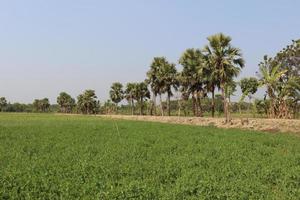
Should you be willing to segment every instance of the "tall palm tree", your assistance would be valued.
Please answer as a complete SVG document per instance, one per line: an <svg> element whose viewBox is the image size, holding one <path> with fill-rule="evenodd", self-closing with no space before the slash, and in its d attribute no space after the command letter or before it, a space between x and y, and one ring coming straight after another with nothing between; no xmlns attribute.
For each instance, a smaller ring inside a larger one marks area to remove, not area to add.
<svg viewBox="0 0 300 200"><path fill-rule="evenodd" d="M168 69L170 64L166 59L165 57L155 57L152 62L150 69L147 74L147 78L146 82L149 83L153 94L154 104L155 102L156 96L159 95L160 99L161 114L164 115L164 111L162 98L162 94L166 92L164 77L165 79L165 69Z"/></svg>
<svg viewBox="0 0 300 200"><path fill-rule="evenodd" d="M210 46L205 46L202 51L203 53L204 65L202 69L203 70L202 73L205 80L205 84L206 90L207 92L211 92L211 116L214 117L215 115L215 91L216 87L219 88L220 88L220 82L217 75L216 65L214 64L213 55L209 47Z"/></svg>
<svg viewBox="0 0 300 200"><path fill-rule="evenodd" d="M236 48L231 45L231 37L227 36L222 33L220 33L208 37L209 44L204 48L210 52L211 52L211 61L216 71L216 76L220 82L220 86L222 94L224 110L227 123L229 120L228 111L228 101L225 95L225 91L226 83L231 82L233 78L237 76L242 68L244 67L244 59L242 58L242 54L240 49Z"/></svg>
<svg viewBox="0 0 300 200"><path fill-rule="evenodd" d="M110 93L110 97L112 101L116 104L116 108L118 107L118 103L122 101L124 97L122 96L124 95L123 86L121 83L117 82L116 82L112 84L111 89L109 93Z"/></svg>
<svg viewBox="0 0 300 200"><path fill-rule="evenodd" d="M166 103L167 101L167 106L168 116L172 115L171 114L170 103L170 99L173 94L172 89L178 90L177 89L178 87L177 72L175 65L176 64L171 63L167 63L162 67L161 72L159 78L163 84L163 92L166 93L167 93L167 98Z"/></svg>
<svg viewBox="0 0 300 200"><path fill-rule="evenodd" d="M152 100L151 108L150 112L152 116L153 112L156 116L156 99L157 95L161 93L161 83L160 83L158 78L159 74L163 61L163 57L154 57L154 58L150 66L150 70L147 72L147 76L146 83L150 85L151 91L153 95L152 96L153 99Z"/></svg>
<svg viewBox="0 0 300 200"><path fill-rule="evenodd" d="M184 95L192 95L193 107L193 111L194 115L201 116L202 116L201 99L204 89L203 85L204 83L203 70L202 71L203 65L203 56L200 50L196 49L187 49L182 55L179 61L183 68L180 74L180 79L181 85L185 87L184 88L186 94Z"/></svg>
<svg viewBox="0 0 300 200"><path fill-rule="evenodd" d="M127 83L125 93L125 97L130 104L131 108L131 113L133 116L134 112L134 100L136 97L135 98L136 83Z"/></svg>

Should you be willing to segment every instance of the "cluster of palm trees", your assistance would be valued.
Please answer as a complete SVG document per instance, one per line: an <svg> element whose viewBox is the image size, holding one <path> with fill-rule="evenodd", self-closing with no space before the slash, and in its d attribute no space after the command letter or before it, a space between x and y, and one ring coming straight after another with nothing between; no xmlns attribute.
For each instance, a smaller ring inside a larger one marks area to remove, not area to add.
<svg viewBox="0 0 300 200"><path fill-rule="evenodd" d="M202 49L188 49L184 52L179 60L179 64L183 67L182 71L178 72L174 63L170 63L165 57L155 57L151 64L150 69L147 73L147 77L144 83L148 84L152 94L150 114L156 114L156 99L159 95L160 103L160 111L163 116L165 112L163 105L162 95L166 95L167 113L170 116L170 101L174 91L180 91L182 96L182 101L185 102L192 96L193 108L193 113L197 116L203 116L201 105L201 99L211 93L212 100L211 107L213 117L214 115L215 107L214 98L216 88L220 89L223 99L224 112L227 120L229 120L228 98L230 85L232 84L233 80L239 73L242 67L244 67L244 61L240 49L236 48L231 45L231 38L221 33L208 37L208 44ZM110 92L112 101L119 102L123 99L123 95L122 88L120 83L114 83ZM128 83L125 91L127 99L130 99L133 108L133 99L136 99L131 91L132 83Z"/></svg>
<svg viewBox="0 0 300 200"><path fill-rule="evenodd" d="M125 98L129 103L131 107L131 112L133 116L134 112L135 102L139 105L140 111L139 110L140 115L143 115L144 102L146 98L147 99L150 98L150 93L147 86L146 82L128 83L124 92L123 87L123 86L120 82L116 82L112 84L110 92L110 97L112 101L116 104L116 110L118 106L118 103L122 101Z"/></svg>
<svg viewBox="0 0 300 200"><path fill-rule="evenodd" d="M33 106L36 112L48 112L50 108L50 103L48 98L44 98L42 99L35 99L33 103Z"/></svg>
<svg viewBox="0 0 300 200"><path fill-rule="evenodd" d="M94 114L98 113L100 108L100 103L98 99L97 101L97 97L94 90L87 89L89 90L86 90L81 94L77 96L77 103L76 105L75 99L72 98L69 94L65 92L61 92L57 98L57 103L59 106L59 112L66 113L71 113L75 111L78 113L87 114Z"/></svg>
<svg viewBox="0 0 300 200"><path fill-rule="evenodd" d="M280 52L272 59L265 56L264 61L259 64L258 79L254 77L245 78L238 82L233 79L238 76L245 63L240 49L231 45L232 38L221 33L219 33L208 37L208 44L201 49L190 48L184 51L178 62L182 67L182 71L177 71L176 64L170 62L164 57L155 57L152 62L146 78L144 82L140 83L128 83L124 91L122 84L118 82L114 83L111 88L110 93L111 100L117 104L125 99L129 102L133 115L134 111L135 101L140 105L140 114L143 114L143 100L150 97L147 85L151 92L152 98L150 101L150 115L157 115L157 107L156 100L158 96L160 101L159 107L161 115L171 115L171 111L170 100L175 91L179 91L181 95L181 99L179 105L184 108L191 96L192 102L192 109L195 116L203 116L202 105L201 103L204 97L211 96L211 116L215 117L215 93L217 89L221 92L224 114L227 122L230 121L230 97L236 91L236 87L239 83L243 94L240 101L243 102L244 98L248 95L251 104L252 95L256 92L259 87L266 87L267 91L266 94L269 98L267 105L268 117L291 118L291 113L296 113L299 106L300 72L300 40L295 41ZM165 110L162 96L166 96L166 112ZM143 84L143 92L138 96L138 92L142 89L137 86Z"/></svg>

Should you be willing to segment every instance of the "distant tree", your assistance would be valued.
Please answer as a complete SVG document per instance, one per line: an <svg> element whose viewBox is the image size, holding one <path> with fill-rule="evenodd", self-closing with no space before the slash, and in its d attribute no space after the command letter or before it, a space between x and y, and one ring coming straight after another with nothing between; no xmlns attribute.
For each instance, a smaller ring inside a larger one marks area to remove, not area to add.
<svg viewBox="0 0 300 200"><path fill-rule="evenodd" d="M125 97L128 102L129 102L131 109L131 113L133 116L134 112L134 99L136 99L135 95L136 93L136 91L135 91L137 88L136 83L127 83L125 93Z"/></svg>
<svg viewBox="0 0 300 200"><path fill-rule="evenodd" d="M102 107L101 107L104 113L107 114L111 114L113 112L115 104L114 106L114 103L110 100L106 100L108 101L105 101Z"/></svg>
<svg viewBox="0 0 300 200"><path fill-rule="evenodd" d="M110 92L109 92L111 100L116 104L116 107L118 107L118 103L119 103L123 100L124 96L123 85L121 83L117 82L116 82L112 84Z"/></svg>
<svg viewBox="0 0 300 200"><path fill-rule="evenodd" d="M97 97L94 90L85 90L83 94L80 94L77 98L77 105L78 111L84 114L96 114L98 111L100 104L98 100L97 102Z"/></svg>
<svg viewBox="0 0 300 200"><path fill-rule="evenodd" d="M143 115L144 100L148 98L150 98L150 93L148 89L147 84L144 82L140 82L135 85L136 89L135 87L135 97L138 102L140 106L140 115Z"/></svg>
<svg viewBox="0 0 300 200"><path fill-rule="evenodd" d="M236 82L232 80L232 81L226 83L225 88L225 94L226 98L230 99L229 100L230 103L231 96L233 96L236 91L237 84Z"/></svg>
<svg viewBox="0 0 300 200"><path fill-rule="evenodd" d="M5 109L6 112L31 112L32 110L30 109L30 105L26 104L16 103L10 104L12 103L8 103Z"/></svg>
<svg viewBox="0 0 300 200"><path fill-rule="evenodd" d="M61 92L57 98L57 102L60 108L60 112L65 113L71 113L73 109L75 106L75 99L73 99L70 95L65 92Z"/></svg>
<svg viewBox="0 0 300 200"><path fill-rule="evenodd" d="M245 78L241 79L240 84L241 90L243 94L240 99L240 103L243 102L244 99L247 95L249 99L249 103L248 110L249 112L249 107L251 104L252 95L256 93L259 85L259 83L257 79L253 77L248 77L250 78Z"/></svg>
<svg viewBox="0 0 300 200"><path fill-rule="evenodd" d="M257 79L253 77L248 77L250 78L245 78L241 79L240 84L241 90L243 94L247 95L251 95L255 94L258 88L259 84Z"/></svg>
<svg viewBox="0 0 300 200"><path fill-rule="evenodd" d="M0 111L4 111L4 110L7 105L7 101L5 97L0 97Z"/></svg>
<svg viewBox="0 0 300 200"><path fill-rule="evenodd" d="M50 103L48 98L44 98L42 99L35 99L33 103L34 110L37 112L49 112L50 108L49 110L50 106Z"/></svg>

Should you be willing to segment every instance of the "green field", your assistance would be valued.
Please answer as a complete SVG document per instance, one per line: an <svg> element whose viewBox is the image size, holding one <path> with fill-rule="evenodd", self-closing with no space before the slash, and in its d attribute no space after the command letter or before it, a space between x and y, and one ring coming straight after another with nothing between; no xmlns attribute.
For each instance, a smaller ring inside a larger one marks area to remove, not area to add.
<svg viewBox="0 0 300 200"><path fill-rule="evenodd" d="M292 135L276 134L269 134L251 131L231 130L218 129L213 127L202 127L144 122L113 120L90 116L62 116L42 114L0 114L0 199L300 199L300 138Z"/></svg>

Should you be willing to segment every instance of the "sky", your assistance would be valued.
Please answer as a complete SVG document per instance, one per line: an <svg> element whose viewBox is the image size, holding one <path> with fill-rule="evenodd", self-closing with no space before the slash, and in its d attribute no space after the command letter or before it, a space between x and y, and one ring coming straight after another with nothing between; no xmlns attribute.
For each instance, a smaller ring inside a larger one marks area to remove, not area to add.
<svg viewBox="0 0 300 200"><path fill-rule="evenodd" d="M204 0L125 0L34 0L0 0L0 96L4 96L11 102L31 103L34 99L48 97L51 103L55 103L57 95L64 90L76 98L84 89L94 89L98 97L102 102L109 98L108 92L112 82L119 81L124 84L143 80L154 56L165 56L170 62L178 63L178 59L186 48L202 48L207 42L207 37L213 34L221 32L232 37L232 45L242 50L246 65L237 80L246 76L255 76L259 63L265 54L272 56L287 45L294 39L300 38L300 0Z"/></svg>

